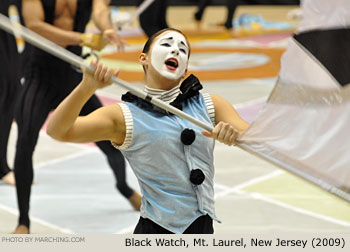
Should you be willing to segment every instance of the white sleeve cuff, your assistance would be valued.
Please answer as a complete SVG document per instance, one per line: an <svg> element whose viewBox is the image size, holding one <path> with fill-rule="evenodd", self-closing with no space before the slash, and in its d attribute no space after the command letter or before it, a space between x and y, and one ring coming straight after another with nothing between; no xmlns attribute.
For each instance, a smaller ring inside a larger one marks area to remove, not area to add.
<svg viewBox="0 0 350 252"><path fill-rule="evenodd" d="M118 104L122 110L125 122L126 128L126 133L124 141L122 145L117 145L116 143L112 142L111 142L114 147L120 150L126 149L130 146L132 142L133 128L133 120L131 112L129 108L126 104L122 103L121 103L119 104Z"/></svg>

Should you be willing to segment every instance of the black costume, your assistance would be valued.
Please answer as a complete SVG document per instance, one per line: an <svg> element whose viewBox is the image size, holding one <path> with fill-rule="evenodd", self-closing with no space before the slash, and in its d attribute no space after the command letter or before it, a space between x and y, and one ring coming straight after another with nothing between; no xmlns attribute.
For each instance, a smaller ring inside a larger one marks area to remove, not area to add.
<svg viewBox="0 0 350 252"><path fill-rule="evenodd" d="M18 202L20 213L19 225L24 225L29 227L29 202L31 187L33 176L32 155L36 144L39 132L50 111L56 108L61 101L79 84L82 78L82 74L78 72L69 64L37 48L32 47L30 61L25 70L25 83L21 91L18 103L16 107L16 118L18 126L18 132L17 149L15 161L15 173ZM109 163L117 179L117 188L127 199L133 194L133 190L128 187L125 180L125 163L123 155L113 147L110 142L104 141L95 143L106 155ZM92 0L78 0L76 13L74 23L74 31L80 32L84 32L86 25L90 19L92 7ZM41 0L45 14L45 22L53 24L55 12L56 0ZM100 101L94 94L81 111L81 115L86 115L102 106ZM80 46L68 46L67 49L75 54L80 55L82 50Z"/></svg>
<svg viewBox="0 0 350 252"><path fill-rule="evenodd" d="M0 29L0 105L0 113L1 117L0 124L0 179L11 171L8 165L7 158L7 146L9 134L14 117L14 111L16 96L20 87L20 72L19 55L17 49L15 38L14 36ZM8 9L11 4L16 4L14 0L0 0L0 13L8 17Z"/></svg>
<svg viewBox="0 0 350 252"><path fill-rule="evenodd" d="M139 17L140 25L148 37L150 37L155 33L163 29L168 28L168 26L166 20L167 0L155 0ZM145 0L139 0L139 6L143 1Z"/></svg>
<svg viewBox="0 0 350 252"><path fill-rule="evenodd" d="M204 215L197 218L183 233L184 234L213 234L214 232L213 225L213 221L209 215ZM147 218L140 217L140 218L134 230L134 234L175 234L170 231L162 227L151 220Z"/></svg>
<svg viewBox="0 0 350 252"><path fill-rule="evenodd" d="M238 6L238 1L236 0L226 0L227 13L227 17L225 22L224 25L226 28L227 29L231 29L233 26L233 18L235 11ZM199 0L198 6L198 10L195 14L194 16L197 21L201 21L205 8L210 4L211 0Z"/></svg>

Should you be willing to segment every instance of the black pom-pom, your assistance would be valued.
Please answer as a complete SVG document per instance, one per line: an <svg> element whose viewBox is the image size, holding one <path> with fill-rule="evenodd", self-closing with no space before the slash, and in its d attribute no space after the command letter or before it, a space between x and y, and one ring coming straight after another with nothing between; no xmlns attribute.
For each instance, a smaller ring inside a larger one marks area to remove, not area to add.
<svg viewBox="0 0 350 252"><path fill-rule="evenodd" d="M196 136L195 132L191 129L186 128L186 129L183 130L181 134L181 142L185 145L191 145L195 140Z"/></svg>
<svg viewBox="0 0 350 252"><path fill-rule="evenodd" d="M192 170L190 174L190 180L193 184L198 185L202 184L205 178L205 176L201 169L194 169L196 170Z"/></svg>

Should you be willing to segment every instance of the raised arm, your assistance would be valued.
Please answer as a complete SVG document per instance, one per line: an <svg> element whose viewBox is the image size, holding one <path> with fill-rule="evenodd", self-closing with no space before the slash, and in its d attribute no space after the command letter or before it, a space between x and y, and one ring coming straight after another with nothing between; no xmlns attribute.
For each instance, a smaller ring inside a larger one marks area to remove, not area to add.
<svg viewBox="0 0 350 252"><path fill-rule="evenodd" d="M100 108L86 116L79 116L80 111L86 102L88 101L98 88L102 88L110 84L109 80L112 75L118 73L99 64L96 68L94 75L84 72L83 80L63 102L57 107L48 123L47 130L48 135L59 141L71 142L75 142L79 143L84 142L94 142L104 140L110 140L118 144L123 144L126 129L123 114L119 105L113 105Z"/></svg>
<svg viewBox="0 0 350 252"><path fill-rule="evenodd" d="M249 124L241 118L235 109L228 101L221 97L216 95L211 95L212 100L214 105L216 126L212 132L202 131L203 135L207 136L224 143L230 146L234 144L239 135L243 133L249 126Z"/></svg>
<svg viewBox="0 0 350 252"><path fill-rule="evenodd" d="M117 45L117 46L119 50L123 50L126 43L119 35L115 30L113 27L111 19L109 5L111 1L111 0L93 0L92 18L95 24L103 34L103 38L107 44L112 44Z"/></svg>
<svg viewBox="0 0 350 252"><path fill-rule="evenodd" d="M28 28L50 40L59 45L65 47L69 45L79 45L82 43L81 34L82 33L61 29L55 26L45 22L45 15L44 10L42 4L40 0L23 0L22 5L22 13L25 23Z"/></svg>

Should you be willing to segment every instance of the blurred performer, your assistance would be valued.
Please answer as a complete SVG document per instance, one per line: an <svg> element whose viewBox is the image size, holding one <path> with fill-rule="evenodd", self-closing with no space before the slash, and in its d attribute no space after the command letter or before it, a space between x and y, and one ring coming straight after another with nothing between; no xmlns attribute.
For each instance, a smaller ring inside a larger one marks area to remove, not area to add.
<svg viewBox="0 0 350 252"><path fill-rule="evenodd" d="M236 0L226 0L227 14L226 20L223 24L219 24L225 26L225 28L229 30L233 28L233 19L235 11L238 6L238 1ZM211 0L199 0L198 3L198 9L194 16L197 23L197 27L200 28L200 23L206 7L210 4Z"/></svg>
<svg viewBox="0 0 350 252"><path fill-rule="evenodd" d="M30 222L29 217L29 205L33 172L32 156L38 137L39 132L48 115L74 88L81 81L82 75L69 64L33 46L29 63L25 70L25 82L18 100L15 113L18 126L18 135L15 162L15 170L18 204L20 213L18 226L14 233L29 233ZM96 50L102 49L105 44L113 44L122 50L125 43L112 27L108 5L111 0L23 0L23 16L27 27L57 44L78 55L82 52L81 44ZM103 141L96 143L106 156L117 180L117 188L130 202L135 209L139 211L141 199L140 195L129 187L125 180L125 162L122 154L114 149L110 142ZM100 101L94 94L83 109L81 115L86 115L102 106ZM85 28L91 17L102 34L84 34Z"/></svg>
<svg viewBox="0 0 350 252"><path fill-rule="evenodd" d="M14 109L16 97L20 87L20 63L19 54L17 50L15 37L0 29L0 67L1 65L0 74L0 112L1 116L0 125L0 179L11 185L15 185L15 179L14 174L9 167L7 160L7 147L9 134L14 117ZM1 0L0 5L0 13L6 16L8 16L10 6L16 3L14 0Z"/></svg>
<svg viewBox="0 0 350 252"><path fill-rule="evenodd" d="M139 17L140 24L143 30L148 37L150 37L155 33L163 29L168 28L167 22L166 19L166 14L168 1L166 0L155 0ZM139 0L139 6L143 1L145 0Z"/></svg>

